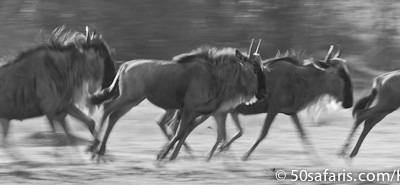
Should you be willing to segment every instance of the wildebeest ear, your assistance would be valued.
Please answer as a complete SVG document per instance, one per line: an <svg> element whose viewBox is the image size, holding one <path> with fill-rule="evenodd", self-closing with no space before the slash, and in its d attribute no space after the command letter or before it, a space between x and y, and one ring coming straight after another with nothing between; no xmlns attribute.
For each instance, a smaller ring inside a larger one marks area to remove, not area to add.
<svg viewBox="0 0 400 185"><path fill-rule="evenodd" d="M236 58L238 62L244 62L245 60L245 58L242 53L238 50L236 50Z"/></svg>
<svg viewBox="0 0 400 185"><path fill-rule="evenodd" d="M326 69L330 67L330 65L325 62L321 61L314 61L311 63L315 66L317 67L315 68Z"/></svg>

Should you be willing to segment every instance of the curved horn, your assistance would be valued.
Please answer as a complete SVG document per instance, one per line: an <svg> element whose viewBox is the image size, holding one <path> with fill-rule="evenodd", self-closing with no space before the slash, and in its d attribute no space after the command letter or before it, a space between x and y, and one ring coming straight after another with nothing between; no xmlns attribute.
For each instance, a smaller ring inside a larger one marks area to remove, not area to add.
<svg viewBox="0 0 400 185"><path fill-rule="evenodd" d="M335 55L334 58L340 58L341 50L339 47L338 50Z"/></svg>
<svg viewBox="0 0 400 185"><path fill-rule="evenodd" d="M90 41L89 33L89 29L87 25L85 29L86 31L85 35L86 41L88 44Z"/></svg>
<svg viewBox="0 0 400 185"><path fill-rule="evenodd" d="M96 31L94 30L91 35L90 41L91 40L93 40L94 39L96 35Z"/></svg>
<svg viewBox="0 0 400 185"><path fill-rule="evenodd" d="M333 50L333 47L335 46L331 45L329 50L324 60L324 62L328 62L330 58L331 54Z"/></svg>
<svg viewBox="0 0 400 185"><path fill-rule="evenodd" d="M254 41L254 37L251 41L251 43L249 49L249 53L248 51L249 56L252 56L251 50L252 52L252 46Z"/></svg>
<svg viewBox="0 0 400 185"><path fill-rule="evenodd" d="M259 39L259 42L255 52L253 53L258 54L258 51L261 43L261 39Z"/></svg>

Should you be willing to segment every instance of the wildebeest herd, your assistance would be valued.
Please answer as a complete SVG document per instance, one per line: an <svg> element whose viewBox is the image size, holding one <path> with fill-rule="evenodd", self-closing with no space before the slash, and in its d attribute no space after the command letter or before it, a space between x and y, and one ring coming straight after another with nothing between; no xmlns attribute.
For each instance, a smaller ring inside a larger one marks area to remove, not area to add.
<svg viewBox="0 0 400 185"><path fill-rule="evenodd" d="M216 119L218 138L206 157L209 161L217 149L221 151L228 150L231 144L243 134L238 115L245 115L267 113L260 135L241 159L246 160L265 137L277 114L282 113L290 116L299 131L302 140L309 150L314 150L301 124L298 113L327 95L341 104L344 109L352 108L353 104L353 93L352 82L344 59L340 58L341 49L331 45L325 58L321 60L310 59L306 60L300 59L295 52L277 55L264 61L258 53L261 43L260 39L256 48L252 40L247 54L233 48L201 47L190 52L178 55L170 60L139 59L125 62L118 68L110 53L110 48L102 36L86 28L85 34L62 27L54 29L47 43L20 53L16 58L0 66L0 120L3 132L3 146L7 146L6 140L11 120L22 120L45 115L54 130L55 121L63 127L67 135L69 134L65 118L68 114L86 124L94 139L88 149L98 161L106 154L106 144L112 130L117 121L132 108L138 105L145 99L167 111L157 125L170 140L157 155L157 160L162 160L173 150L169 160L175 160L183 144L190 153L191 148L185 141L189 134L199 125L212 115ZM399 70L376 77L370 95L360 99L354 106L353 113L355 120L354 126L340 154L344 155L358 126L365 121L363 131L350 157L356 156L361 145L368 132L381 120L400 106L400 94L398 86L400 76ZM96 130L94 121L79 108L83 106L90 109L103 105L103 111L98 130ZM226 120L229 113L232 117L239 131L230 140L226 139ZM108 124L102 141L98 138L108 117ZM168 127L173 131L173 135L169 134Z"/></svg>

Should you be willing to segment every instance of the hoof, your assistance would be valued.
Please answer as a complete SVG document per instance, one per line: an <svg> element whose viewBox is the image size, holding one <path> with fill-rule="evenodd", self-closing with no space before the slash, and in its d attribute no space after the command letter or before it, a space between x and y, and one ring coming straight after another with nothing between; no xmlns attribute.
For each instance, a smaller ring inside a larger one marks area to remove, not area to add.
<svg viewBox="0 0 400 185"><path fill-rule="evenodd" d="M229 145L224 144L219 147L219 152L224 152L229 150Z"/></svg>
<svg viewBox="0 0 400 185"><path fill-rule="evenodd" d="M87 147L86 152L91 153L96 153L97 151L98 145L99 147L100 141L99 140L95 140L94 142L93 140L93 144Z"/></svg>
<svg viewBox="0 0 400 185"><path fill-rule="evenodd" d="M157 153L157 158L155 158L159 161L162 161L165 157L166 155L164 151L161 151L158 155Z"/></svg>
<svg viewBox="0 0 400 185"><path fill-rule="evenodd" d="M337 153L336 155L339 157L344 157L348 154L343 150L342 151Z"/></svg>
<svg viewBox="0 0 400 185"><path fill-rule="evenodd" d="M211 152L209 152L205 154L205 161L208 162L211 160L212 156L210 153Z"/></svg>
<svg viewBox="0 0 400 185"><path fill-rule="evenodd" d="M242 156L241 159L243 161L247 161L249 157L249 154L246 154Z"/></svg>
<svg viewBox="0 0 400 185"><path fill-rule="evenodd" d="M111 156L107 156L103 154L97 154L93 153L92 156L92 161L97 163L98 164L102 163L113 162L114 160L115 159Z"/></svg>

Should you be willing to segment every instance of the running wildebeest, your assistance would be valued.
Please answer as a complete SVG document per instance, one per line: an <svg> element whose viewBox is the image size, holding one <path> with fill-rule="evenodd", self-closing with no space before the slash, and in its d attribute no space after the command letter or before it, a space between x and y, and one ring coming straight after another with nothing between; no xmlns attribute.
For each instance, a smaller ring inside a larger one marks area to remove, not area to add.
<svg viewBox="0 0 400 185"><path fill-rule="evenodd" d="M44 44L37 47L23 52L13 60L0 67L0 103L0 121L3 129L3 142L5 143L9 128L10 120L22 120L45 115L53 128L54 124L53 121L59 122L65 127L65 118L67 114L85 123L88 127L94 138L95 142L99 142L97 134L95 132L95 122L78 109L75 104L83 98L85 92L94 93L97 88L109 86L113 80L116 72L114 66L114 62L110 54L108 45L102 38L94 33L90 34L88 29L86 29L86 35L75 31L70 30L62 26L54 30L49 40L49 43Z"/></svg>
<svg viewBox="0 0 400 185"><path fill-rule="evenodd" d="M178 142L170 158L172 161L176 158L181 147L186 138L194 128L193 120L199 116L229 109L239 104L249 100L255 96L260 99L266 96L265 79L261 64L261 58L257 53L251 54L247 57L237 50L232 48L200 48L189 53L182 54L174 57L173 61L143 60L135 60L124 63L119 70L115 79L110 88L91 98L92 104L98 104L103 102L109 97L113 97L114 92L119 88L119 96L105 103L104 104L104 111L101 121L100 128L108 116L109 122L101 146L95 153L99 158L104 155L106 147L107 140L111 131L117 120L132 108L147 98L151 102L157 106L166 110L171 109L182 109L181 122L178 130L171 140L158 155L159 160L163 159L174 146L176 142ZM252 43L249 50L252 51Z"/></svg>
<svg viewBox="0 0 400 185"><path fill-rule="evenodd" d="M268 68L264 70L268 95L266 99L248 105L244 104L238 105L234 110L230 111L231 115L236 126L239 130L227 143L223 143L220 149L224 150L228 149L231 143L242 135L242 130L238 116L239 114L248 115L264 113L268 113L260 135L256 142L242 158L243 160L247 160L250 155L260 142L265 138L272 123L278 113L282 113L291 116L292 120L295 124L300 133L303 143L310 147L311 145L307 138L297 114L300 111L317 101L325 95L329 95L342 103L342 108L350 108L353 103L352 85L345 62L346 61L340 58L340 50L333 56L332 54L333 46L331 46L326 57L323 61L316 61L309 64L299 60L292 56L287 56L270 59L262 62ZM216 121L218 137L216 142L208 155L208 160L211 158L219 143L225 142L226 138L225 124L228 111L213 115ZM199 120L204 121L205 119Z"/></svg>
<svg viewBox="0 0 400 185"><path fill-rule="evenodd" d="M364 122L364 127L362 132L353 150L350 155L350 159L356 156L360 148L363 141L372 128L386 116L396 110L400 107L400 89L398 88L400 83L400 70L395 71L389 72L379 76L374 79L372 88L370 94L360 99L355 105L353 111L353 116L355 119L354 125L340 154L345 155L350 145L355 132L359 125Z"/></svg>

